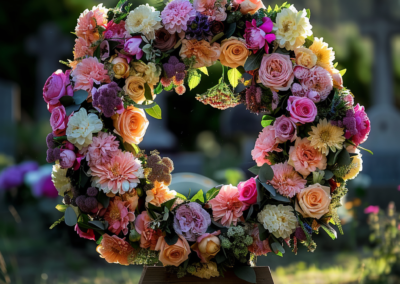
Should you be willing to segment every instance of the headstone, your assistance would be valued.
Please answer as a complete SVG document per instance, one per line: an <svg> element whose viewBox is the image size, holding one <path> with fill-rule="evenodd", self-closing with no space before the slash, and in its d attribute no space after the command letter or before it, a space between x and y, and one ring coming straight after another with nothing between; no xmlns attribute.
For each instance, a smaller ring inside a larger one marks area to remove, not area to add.
<svg viewBox="0 0 400 284"><path fill-rule="evenodd" d="M21 116L20 95L20 91L19 87L15 84L7 81L0 80L0 91L2 104L1 102L0 107L0 153L13 157L16 152L16 125L19 120Z"/></svg>
<svg viewBox="0 0 400 284"><path fill-rule="evenodd" d="M174 190L179 193L185 195L183 196L188 196L190 190L190 195L192 196L201 189L205 193L210 189L218 185L215 181L201 175L189 172L180 173L172 174L172 181L169 187L172 190Z"/></svg>
<svg viewBox="0 0 400 284"><path fill-rule="evenodd" d="M40 120L48 119L50 115L46 108L46 104L43 102L42 91L44 85L48 77L54 72L63 67L59 62L65 56L70 54L72 58L73 42L70 37L64 35L55 23L44 23L39 29L38 34L29 36L26 42L26 48L28 53L36 57L37 57L36 72L35 97L35 114L37 119Z"/></svg>

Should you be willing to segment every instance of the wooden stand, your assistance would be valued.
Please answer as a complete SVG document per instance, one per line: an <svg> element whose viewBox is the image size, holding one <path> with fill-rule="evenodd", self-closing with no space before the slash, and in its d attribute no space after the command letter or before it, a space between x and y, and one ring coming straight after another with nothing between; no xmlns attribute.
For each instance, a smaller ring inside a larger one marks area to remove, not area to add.
<svg viewBox="0 0 400 284"><path fill-rule="evenodd" d="M176 274L170 274L166 272L166 268L162 267L148 267L144 266L143 270L139 284L161 284L166 283L175 284L181 284L185 283L196 284L204 283L213 284L244 284L249 282L243 280L237 277L232 270L224 272L224 277L213 277L209 279L203 279L190 275L189 274L182 278L177 278ZM274 284L271 273L269 267L254 267L257 279L257 284Z"/></svg>

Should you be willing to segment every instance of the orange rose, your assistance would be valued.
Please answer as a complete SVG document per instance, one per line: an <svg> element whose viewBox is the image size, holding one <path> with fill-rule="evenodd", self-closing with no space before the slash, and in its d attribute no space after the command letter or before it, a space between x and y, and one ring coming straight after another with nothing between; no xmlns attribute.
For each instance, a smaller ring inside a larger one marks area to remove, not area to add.
<svg viewBox="0 0 400 284"><path fill-rule="evenodd" d="M113 59L111 63L113 64L113 70L115 74L115 78L117 79L126 78L129 76L129 71L130 69L129 64L128 64L126 59L125 58L117 57L114 59Z"/></svg>
<svg viewBox="0 0 400 284"><path fill-rule="evenodd" d="M222 65L233 68L237 68L239 66L244 66L247 59L251 52L247 49L245 41L239 39L235 37L230 37L230 38L222 41L221 50L221 54L219 58Z"/></svg>
<svg viewBox="0 0 400 284"><path fill-rule="evenodd" d="M149 124L149 122L146 117L144 110L136 108L133 106L128 106L121 115L117 114L112 117L115 129L115 133L119 135L123 138L123 142L126 142L132 144L138 144L141 142Z"/></svg>
<svg viewBox="0 0 400 284"><path fill-rule="evenodd" d="M248 13L252 14L252 15L257 12L260 8L265 8L264 4L263 4L262 0L245 0L241 2L240 3L240 12L244 15L246 15Z"/></svg>
<svg viewBox="0 0 400 284"><path fill-rule="evenodd" d="M196 61L192 68L196 68L207 67L212 66L218 59L220 55L220 45L214 42L211 46L209 42L204 40L198 41L196 39L188 40L184 39L182 42L182 46L179 54L182 59L190 58L195 55Z"/></svg>
<svg viewBox="0 0 400 284"><path fill-rule="evenodd" d="M180 235L178 241L173 245L168 245L162 235L158 240L155 249L156 251L160 251L159 259L163 264L165 266L170 265L178 267L182 263L187 260L190 252L190 247L188 243L184 237Z"/></svg>
<svg viewBox="0 0 400 284"><path fill-rule="evenodd" d="M325 214L329 212L329 207L331 200L330 191L330 187L324 186L319 185L321 184L314 184L304 189L297 195L296 206L296 210L304 216L302 217L307 217L319 219Z"/></svg>

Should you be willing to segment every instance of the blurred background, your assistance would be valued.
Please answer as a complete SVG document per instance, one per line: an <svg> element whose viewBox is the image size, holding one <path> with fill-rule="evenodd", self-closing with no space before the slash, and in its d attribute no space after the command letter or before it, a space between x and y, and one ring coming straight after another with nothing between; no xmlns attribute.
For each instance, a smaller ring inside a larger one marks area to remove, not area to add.
<svg viewBox="0 0 400 284"><path fill-rule="evenodd" d="M43 100L41 90L48 76L57 69L66 69L58 60L71 59L76 21L82 11L100 3L108 7L116 6L117 0L22 0L0 2L1 41L0 48L0 172L0 239L0 283L66 283L138 283L141 267L112 265L99 258L93 242L80 239L72 229L63 224L49 230L50 225L63 215L53 208L60 202L50 182L51 166L45 166L46 150L45 136L51 131L49 120L50 115ZM318 247L315 253L309 253L301 245L297 257L289 249L282 259L272 254L258 259L258 264L271 266L276 283L400 283L400 228L396 205L400 206L400 113L400 0L292 0L297 10L311 8L311 22L315 36L324 38L335 51L339 70L347 68L343 83L356 95L356 103L366 106L372 127L370 138L362 146L373 151L374 155L363 152L363 173L349 183L349 193L343 202L342 213L344 235L333 241L323 232L316 239ZM171 157L175 164L175 173L189 172L199 174L219 183L237 183L250 175L246 170L253 165L250 153L258 134L262 129L260 123L261 117L249 113L243 106L221 111L205 106L194 99L195 93L201 93L214 84L212 74L220 70L213 68L210 72L209 84L200 86L193 92L179 96L174 93L163 93L156 98L163 111L163 118L160 122L150 117L150 126L141 147L147 150L158 149L162 155ZM263 3L272 6L285 2L270 0ZM134 6L155 1L134 0Z"/></svg>

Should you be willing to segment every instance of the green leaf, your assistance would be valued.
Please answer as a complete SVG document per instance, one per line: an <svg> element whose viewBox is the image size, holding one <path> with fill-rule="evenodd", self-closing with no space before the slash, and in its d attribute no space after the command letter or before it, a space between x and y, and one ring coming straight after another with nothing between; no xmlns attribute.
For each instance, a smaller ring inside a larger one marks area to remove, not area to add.
<svg viewBox="0 0 400 284"><path fill-rule="evenodd" d="M171 234L167 234L164 239L165 239L166 243L170 246L175 245L177 242L179 238L177 234L175 233Z"/></svg>
<svg viewBox="0 0 400 284"><path fill-rule="evenodd" d="M229 24L228 28L225 34L226 39L227 38L230 38L234 33L236 29L236 22L232 22L234 23Z"/></svg>
<svg viewBox="0 0 400 284"><path fill-rule="evenodd" d="M224 32L221 32L219 33L213 37L210 43L211 44L218 40L224 36Z"/></svg>
<svg viewBox="0 0 400 284"><path fill-rule="evenodd" d="M60 101L61 104L65 107L69 106L74 104L74 100L73 97L69 96L64 96L62 97L61 97L59 101Z"/></svg>
<svg viewBox="0 0 400 284"><path fill-rule="evenodd" d="M103 191L99 191L98 196L97 194L97 199L100 204L103 204L101 205L105 208L108 208L110 199Z"/></svg>
<svg viewBox="0 0 400 284"><path fill-rule="evenodd" d="M83 90L78 90L73 93L73 100L76 105L79 105L83 103L88 97L88 92Z"/></svg>
<svg viewBox="0 0 400 284"><path fill-rule="evenodd" d="M154 204L150 203L148 203L148 209L155 211L159 213L162 213L163 211L162 207L160 206L155 206Z"/></svg>
<svg viewBox="0 0 400 284"><path fill-rule="evenodd" d="M218 253L215 258L215 259L218 265L219 264L223 262L227 259L223 253Z"/></svg>
<svg viewBox="0 0 400 284"><path fill-rule="evenodd" d="M148 100L152 101L153 99L153 95L152 95L150 86L147 84L149 83L145 83L145 98Z"/></svg>
<svg viewBox="0 0 400 284"><path fill-rule="evenodd" d="M167 211L169 211L175 202L177 198L173 198L173 199L167 201L161 204L161 206L165 208L169 210ZM165 210L164 208L164 213L165 211Z"/></svg>
<svg viewBox="0 0 400 284"><path fill-rule="evenodd" d="M204 197L203 190L199 190L190 200L192 202L194 202L198 200L203 203L204 203Z"/></svg>
<svg viewBox="0 0 400 284"><path fill-rule="evenodd" d="M100 245L103 238L103 236L99 236L101 237L96 241L96 244Z"/></svg>
<svg viewBox="0 0 400 284"><path fill-rule="evenodd" d="M203 73L208 76L209 75L207 67L203 66L205 67L201 67L197 69Z"/></svg>
<svg viewBox="0 0 400 284"><path fill-rule="evenodd" d="M347 166L351 164L351 159L349 153L344 149L338 154L337 159L337 163L339 167L343 166Z"/></svg>
<svg viewBox="0 0 400 284"><path fill-rule="evenodd" d="M116 6L116 9L121 9L122 7L128 0L120 0Z"/></svg>
<svg viewBox="0 0 400 284"><path fill-rule="evenodd" d="M251 217L254 211L254 205L251 205L248 211L245 221L248 221Z"/></svg>
<svg viewBox="0 0 400 284"><path fill-rule="evenodd" d="M66 210L65 213L64 218L65 216L65 221L66 225L71 226L72 226L76 225L77 221L77 216L75 212L72 207L69 206Z"/></svg>
<svg viewBox="0 0 400 284"><path fill-rule="evenodd" d="M335 69L337 67L338 63L337 61L333 66Z"/></svg>
<svg viewBox="0 0 400 284"><path fill-rule="evenodd" d="M371 150L364 148L360 146L358 146L356 147L367 152L371 154L372 156L373 154L373 152Z"/></svg>
<svg viewBox="0 0 400 284"><path fill-rule="evenodd" d="M257 175L259 174L260 168L261 167L259 167L256 165L252 167L247 170L256 175Z"/></svg>
<svg viewBox="0 0 400 284"><path fill-rule="evenodd" d="M328 165L332 165L331 166L335 164L337 160L338 156L342 150L343 149L339 150L338 150L335 152L330 151L330 153L328 155Z"/></svg>
<svg viewBox="0 0 400 284"><path fill-rule="evenodd" d="M262 202L264 195L264 189L260 181L258 180L260 179L256 179L257 196L257 201L258 203Z"/></svg>
<svg viewBox="0 0 400 284"><path fill-rule="evenodd" d="M256 274L253 268L249 266L242 266L238 267L235 267L234 271L236 276L241 279L248 282L252 283L256 283L257 279Z"/></svg>
<svg viewBox="0 0 400 284"><path fill-rule="evenodd" d="M206 192L206 201L208 201L216 197L218 194L220 190L221 189L218 189L214 187L214 188L211 189Z"/></svg>
<svg viewBox="0 0 400 284"><path fill-rule="evenodd" d="M88 223L95 226L96 227L102 230L106 230L108 226L106 226L106 224L100 221L96 220L92 221L89 221Z"/></svg>
<svg viewBox="0 0 400 284"><path fill-rule="evenodd" d="M244 69L247 71L249 71L254 70L259 68L261 64L262 58L264 54L262 51L260 51L255 54L251 54L247 59L244 65Z"/></svg>
<svg viewBox="0 0 400 284"><path fill-rule="evenodd" d="M264 115L262 119L261 124L264 127L266 127L273 123L276 119L277 118L268 115Z"/></svg>
<svg viewBox="0 0 400 284"><path fill-rule="evenodd" d="M307 18L311 19L310 18L310 14L311 15L310 9L306 9L307 14Z"/></svg>
<svg viewBox="0 0 400 284"><path fill-rule="evenodd" d="M183 195L179 193L176 193L176 197L182 199L183 200L187 200L187 198Z"/></svg>
<svg viewBox="0 0 400 284"><path fill-rule="evenodd" d="M101 43L100 43L95 50L93 56L96 57L100 62L100 55L101 57L100 48Z"/></svg>
<svg viewBox="0 0 400 284"><path fill-rule="evenodd" d="M233 69L228 70L227 75L228 75L228 79L230 83L233 87L234 88L239 84L239 80L242 76L242 74L235 68Z"/></svg>
<svg viewBox="0 0 400 284"><path fill-rule="evenodd" d="M285 251L281 244L277 242L273 242L271 245L271 248L275 254L279 254L277 253L280 252L283 254L285 253Z"/></svg>
<svg viewBox="0 0 400 284"><path fill-rule="evenodd" d="M328 170L325 170L325 175L324 176L325 180L328 180L332 178L333 176L333 172Z"/></svg>
<svg viewBox="0 0 400 284"><path fill-rule="evenodd" d="M190 89L191 90L198 86L201 80L201 73L197 72L197 70L193 70L189 72L188 83L188 85Z"/></svg>
<svg viewBox="0 0 400 284"><path fill-rule="evenodd" d="M147 108L145 109L146 113L153 117L157 119L161 119L162 118L161 115L161 109L157 103L156 105L151 108Z"/></svg>
<svg viewBox="0 0 400 284"><path fill-rule="evenodd" d="M344 69L342 70L338 73L342 76L344 76L347 70L348 69Z"/></svg>
<svg viewBox="0 0 400 284"><path fill-rule="evenodd" d="M155 90L154 89L154 94L160 94L162 92L163 88L162 84L160 81L159 83Z"/></svg>
<svg viewBox="0 0 400 284"><path fill-rule="evenodd" d="M337 232L328 224L320 223L321 226L332 239L333 240L335 240L337 237Z"/></svg>
<svg viewBox="0 0 400 284"><path fill-rule="evenodd" d="M59 224L65 220L65 216L62 216L59 220L55 221L49 228L50 229L52 229Z"/></svg>
<svg viewBox="0 0 400 284"><path fill-rule="evenodd" d="M87 176L83 169L84 168L81 168L79 174L79 187L82 188L86 188L86 184L87 184L90 178Z"/></svg>
<svg viewBox="0 0 400 284"><path fill-rule="evenodd" d="M71 105L66 107L65 108L66 112L66 116L69 116L74 112L79 110L81 106L79 105Z"/></svg>
<svg viewBox="0 0 400 284"><path fill-rule="evenodd" d="M274 173L271 167L271 166L266 163L265 164L264 163L260 169L259 173L259 177L260 181L264 183L268 181L273 179L274 175Z"/></svg>
<svg viewBox="0 0 400 284"><path fill-rule="evenodd" d="M275 196L277 195L276 190L273 186L265 183L260 183L262 184L264 188L268 190L272 196L270 197Z"/></svg>
<svg viewBox="0 0 400 284"><path fill-rule="evenodd" d="M68 206L68 205L63 204L59 204L55 207L58 211L63 212L65 212Z"/></svg>
<svg viewBox="0 0 400 284"><path fill-rule="evenodd" d="M283 202L290 203L291 201L290 199L278 193L277 192L275 196L273 195L271 195L271 198L275 200Z"/></svg>
<svg viewBox="0 0 400 284"><path fill-rule="evenodd" d="M134 103L133 105L137 108L144 109L148 109L152 108L158 104L155 102L152 103L147 105L142 104L138 104Z"/></svg>
<svg viewBox="0 0 400 284"><path fill-rule="evenodd" d="M304 46L307 48L309 48L313 43L314 42L309 39L307 38L306 37Z"/></svg>

